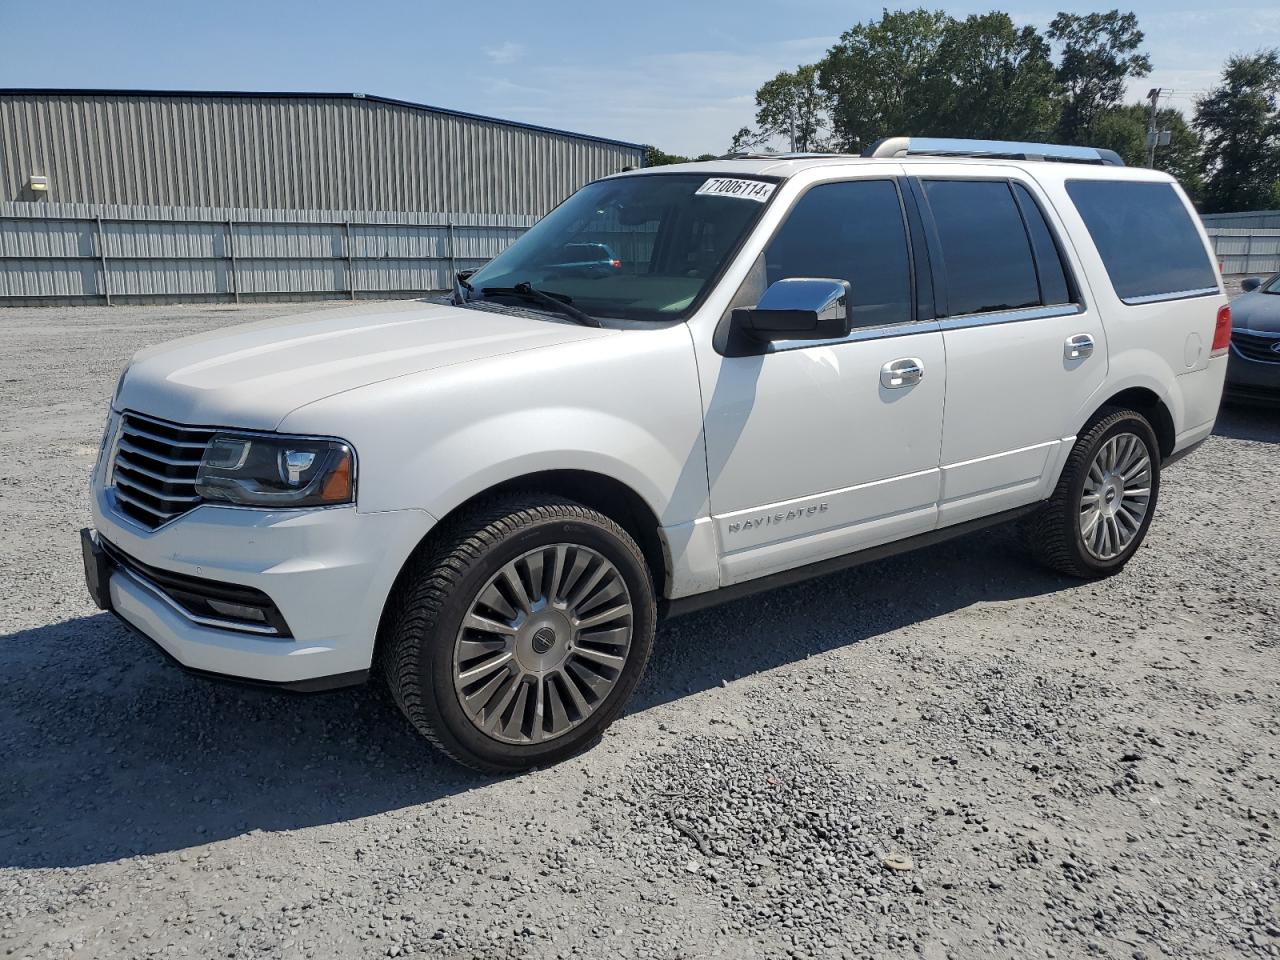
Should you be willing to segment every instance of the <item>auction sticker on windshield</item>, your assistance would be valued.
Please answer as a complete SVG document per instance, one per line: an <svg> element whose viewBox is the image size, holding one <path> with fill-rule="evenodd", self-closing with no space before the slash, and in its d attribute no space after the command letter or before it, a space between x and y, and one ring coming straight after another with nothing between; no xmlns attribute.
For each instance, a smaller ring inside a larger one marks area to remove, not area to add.
<svg viewBox="0 0 1280 960"><path fill-rule="evenodd" d="M706 181L695 191L695 195L732 197L755 200L763 203L769 199L776 185L771 182L732 178L711 178Z"/></svg>

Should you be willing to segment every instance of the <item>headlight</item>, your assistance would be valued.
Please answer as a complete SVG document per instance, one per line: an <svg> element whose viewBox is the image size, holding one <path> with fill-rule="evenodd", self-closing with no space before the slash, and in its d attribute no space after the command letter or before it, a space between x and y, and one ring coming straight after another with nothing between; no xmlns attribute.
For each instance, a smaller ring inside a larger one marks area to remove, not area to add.
<svg viewBox="0 0 1280 960"><path fill-rule="evenodd" d="M297 507L343 504L354 501L355 466L353 452L347 444L335 440L245 435L226 433L213 436L206 449L196 479L196 492L207 500L254 506Z"/></svg>
<svg viewBox="0 0 1280 960"><path fill-rule="evenodd" d="M129 362L122 371L119 377L113 394L112 407L114 409L119 399L120 394L131 366L133 362Z"/></svg>
<svg viewBox="0 0 1280 960"><path fill-rule="evenodd" d="M105 458L109 455L109 451L113 449L120 422L120 417L113 409L109 409L108 414L95 464L93 477L97 478L101 477Z"/></svg>

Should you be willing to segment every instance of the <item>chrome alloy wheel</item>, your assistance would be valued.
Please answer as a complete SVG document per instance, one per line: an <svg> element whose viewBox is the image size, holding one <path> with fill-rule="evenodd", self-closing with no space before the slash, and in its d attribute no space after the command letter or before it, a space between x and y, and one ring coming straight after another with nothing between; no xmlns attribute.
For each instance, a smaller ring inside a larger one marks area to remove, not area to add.
<svg viewBox="0 0 1280 960"><path fill-rule="evenodd" d="M600 553L581 545L562 543L537 548L506 564L478 593L468 609L456 639L453 660L453 684L464 712L479 730L498 741L516 744L540 743L557 738L581 724L603 702L619 680L630 650L634 620L631 596L619 570Z"/></svg>
<svg viewBox="0 0 1280 960"><path fill-rule="evenodd" d="M1152 463L1146 446L1137 435L1125 432L1110 437L1097 452L1086 477L1080 505L1079 526L1085 548L1096 560L1109 561L1120 555L1135 539L1149 510L1152 478Z"/></svg>

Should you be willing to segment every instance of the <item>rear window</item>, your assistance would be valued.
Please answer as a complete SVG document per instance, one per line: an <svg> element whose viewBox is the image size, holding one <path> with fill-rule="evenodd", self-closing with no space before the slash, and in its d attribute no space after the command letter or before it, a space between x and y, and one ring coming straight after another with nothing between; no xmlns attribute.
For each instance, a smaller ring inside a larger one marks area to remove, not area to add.
<svg viewBox="0 0 1280 960"><path fill-rule="evenodd" d="M1117 295L1126 302L1163 298L1217 289L1217 280L1211 261L1185 205L1171 184L1146 182L1080 180L1067 182L1066 188L1095 243Z"/></svg>

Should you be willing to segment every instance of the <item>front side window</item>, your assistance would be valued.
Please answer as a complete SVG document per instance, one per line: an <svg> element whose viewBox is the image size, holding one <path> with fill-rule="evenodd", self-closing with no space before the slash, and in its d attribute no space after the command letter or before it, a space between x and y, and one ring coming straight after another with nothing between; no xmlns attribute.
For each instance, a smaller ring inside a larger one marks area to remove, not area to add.
<svg viewBox="0 0 1280 960"><path fill-rule="evenodd" d="M758 219L774 188L772 181L746 178L717 178L702 174L651 174L603 180L585 186L531 228L505 251L467 278L475 297L504 296L496 291L526 284L555 296L569 299L575 307L595 316L651 321L683 319L697 305L736 247Z"/></svg>
<svg viewBox="0 0 1280 960"><path fill-rule="evenodd" d="M947 285L949 316L1036 307L1041 301L1036 269L1026 229L1008 184L1002 181L956 180L925 180L922 185L938 232Z"/></svg>
<svg viewBox="0 0 1280 960"><path fill-rule="evenodd" d="M874 326L911 321L911 263L902 209L896 185L889 180L860 180L821 184L810 189L797 202L765 250L765 265L768 284L784 278L825 278L849 280L852 290L851 320L855 326Z"/></svg>
<svg viewBox="0 0 1280 960"><path fill-rule="evenodd" d="M1217 289L1218 281L1209 256L1186 206L1172 184L1162 182L1079 180L1067 182L1066 188L1094 242L1118 297L1125 301L1158 298Z"/></svg>

